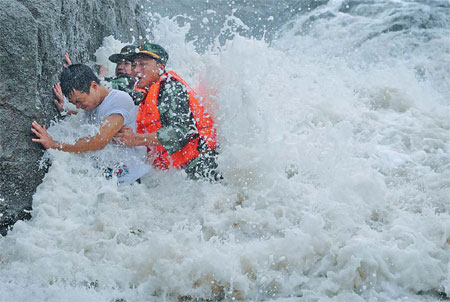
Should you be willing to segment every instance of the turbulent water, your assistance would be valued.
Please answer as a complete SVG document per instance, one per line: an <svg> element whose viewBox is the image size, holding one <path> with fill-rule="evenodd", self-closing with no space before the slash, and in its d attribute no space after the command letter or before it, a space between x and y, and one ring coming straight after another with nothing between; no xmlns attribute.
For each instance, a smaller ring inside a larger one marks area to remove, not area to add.
<svg viewBox="0 0 450 302"><path fill-rule="evenodd" d="M92 168L91 156L50 152L46 155L53 164L34 196L31 221L17 223L8 235L0 239L0 301L175 301L180 298L262 301L436 301L450 294L450 3L446 1L372 1L334 1L291 17L272 37L252 38L246 21L231 14L222 25L220 34L199 51L188 24L181 24L175 19L152 14L153 27L148 32L171 53L169 68L175 70L204 95L210 94L220 138L220 168L226 180L220 184L189 181L181 171L155 171L139 185L118 187L114 181L105 180L98 170ZM95 129L82 125L80 117L72 116L50 128L51 133L60 139L71 140ZM100 54L120 48L120 44L109 39ZM109 149L94 155L100 158L108 156ZM218 38L226 32L228 40Z"/></svg>

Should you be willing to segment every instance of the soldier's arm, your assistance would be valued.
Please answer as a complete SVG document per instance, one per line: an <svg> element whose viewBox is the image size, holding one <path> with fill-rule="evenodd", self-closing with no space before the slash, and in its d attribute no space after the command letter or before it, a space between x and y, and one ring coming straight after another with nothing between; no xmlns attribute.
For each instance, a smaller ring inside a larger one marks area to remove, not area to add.
<svg viewBox="0 0 450 302"><path fill-rule="evenodd" d="M158 102L158 107L162 128L157 131L157 138L158 140L170 154L177 152L187 144L194 134L198 134L193 115L189 106L189 96L186 87L178 81L171 81L166 83L160 94Z"/></svg>
<svg viewBox="0 0 450 302"><path fill-rule="evenodd" d="M160 143L155 132L151 133L144 133L142 134L133 132L132 128L128 127L123 127L116 136L117 140L128 147L139 146L149 146L160 145Z"/></svg>

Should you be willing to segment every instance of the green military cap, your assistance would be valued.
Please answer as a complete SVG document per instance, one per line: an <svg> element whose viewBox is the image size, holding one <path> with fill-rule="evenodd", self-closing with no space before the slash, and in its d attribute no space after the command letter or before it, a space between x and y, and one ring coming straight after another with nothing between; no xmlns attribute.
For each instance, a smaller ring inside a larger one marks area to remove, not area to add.
<svg viewBox="0 0 450 302"><path fill-rule="evenodd" d="M127 59L133 61L138 57L143 56L147 56L151 57L159 62L164 65L165 65L168 60L169 56L166 50L161 46L157 44L151 43L143 43L138 49L137 48L133 54L127 55Z"/></svg>
<svg viewBox="0 0 450 302"><path fill-rule="evenodd" d="M138 48L134 45L127 45L121 49L120 53L114 54L112 54L109 58L110 61L114 63L119 63L125 60L127 61L131 61L127 58L127 55L133 54L136 52L136 48Z"/></svg>

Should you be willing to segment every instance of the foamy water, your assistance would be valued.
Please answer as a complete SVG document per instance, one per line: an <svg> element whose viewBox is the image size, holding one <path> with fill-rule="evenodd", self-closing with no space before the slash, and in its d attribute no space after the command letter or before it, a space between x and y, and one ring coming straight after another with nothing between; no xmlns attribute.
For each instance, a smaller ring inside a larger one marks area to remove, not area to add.
<svg viewBox="0 0 450 302"><path fill-rule="evenodd" d="M355 8L336 1L287 23L274 41L266 42L236 35L224 45L217 44L204 54L196 53L194 44L183 41L188 30L170 19L154 16L155 25L152 31L156 42L166 46L171 56L169 66L194 86L213 93L221 147L219 164L226 181L221 184L189 181L182 171L155 172L143 180L143 184L118 187L114 181L107 181L93 168L90 156L48 152L52 165L34 197L31 221L17 223L8 235L0 239L0 301L168 301L175 301L180 297L267 301L436 301L440 292L450 294L449 264L450 256L450 84L449 27L445 7L405 2L374 1ZM69 141L97 129L81 125L81 117L73 116L49 129L54 136ZM428 26L411 25L411 31L385 31L395 24L427 19L436 21ZM122 45L110 39L98 53L107 53ZM111 147L95 156L108 157Z"/></svg>

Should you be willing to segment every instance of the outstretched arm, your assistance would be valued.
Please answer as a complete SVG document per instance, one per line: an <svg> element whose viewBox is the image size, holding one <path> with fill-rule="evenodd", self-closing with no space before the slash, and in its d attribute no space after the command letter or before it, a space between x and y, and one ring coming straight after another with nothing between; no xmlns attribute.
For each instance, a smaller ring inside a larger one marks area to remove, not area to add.
<svg viewBox="0 0 450 302"><path fill-rule="evenodd" d="M103 149L119 131L122 128L124 120L121 114L113 114L104 119L102 122L99 133L91 137L84 137L76 141L75 144L67 144L54 141L47 131L45 127L40 125L35 121L31 124L33 128L31 130L38 138L31 139L34 142L40 143L46 149L55 149L67 152L77 153L81 153Z"/></svg>
<svg viewBox="0 0 450 302"><path fill-rule="evenodd" d="M198 132L194 118L189 105L189 96L187 92L187 88L181 83L177 81L171 81L169 87L166 83L166 88L161 93L160 101L158 105L158 109L160 113L161 128L157 132L157 137L169 154L172 154L182 149L194 135L198 134Z"/></svg>

